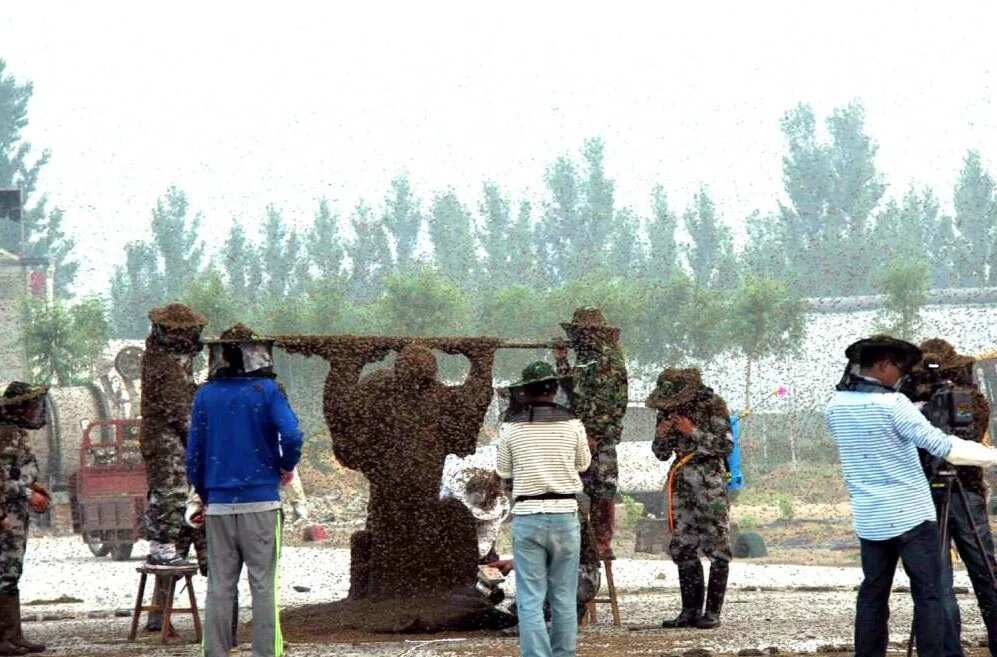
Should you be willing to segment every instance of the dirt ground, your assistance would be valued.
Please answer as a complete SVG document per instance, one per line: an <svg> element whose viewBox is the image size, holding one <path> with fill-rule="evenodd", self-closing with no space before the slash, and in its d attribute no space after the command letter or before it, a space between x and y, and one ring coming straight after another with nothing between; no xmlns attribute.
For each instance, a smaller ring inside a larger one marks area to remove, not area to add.
<svg viewBox="0 0 997 657"><path fill-rule="evenodd" d="M731 592L721 628L710 631L667 631L655 628L663 617L677 612L677 592L628 595L621 600L621 614L625 627L615 628L609 625L609 608L600 609L599 624L580 631L578 657L707 657L703 650L713 655L762 656L776 650L781 655L850 653L854 591L747 591L735 589ZM294 657L401 657L517 657L516 637L495 631L457 634L368 636L347 634L303 641L293 636L287 636L287 655ZM131 657L138 654L153 657L192 657L200 652L192 643L159 646L158 637L145 636L136 644L127 643L128 619L118 618L26 624L28 636L49 642L50 654L84 657ZM911 617L910 595L896 591L892 597L891 652L902 652ZM986 654L979 644L984 635L971 596L959 596L965 616L964 639L974 647L967 652L973 657ZM192 640L191 622L182 618L177 625L183 639ZM250 655L248 643L241 643L238 655ZM250 635L245 627L240 640L247 642Z"/></svg>

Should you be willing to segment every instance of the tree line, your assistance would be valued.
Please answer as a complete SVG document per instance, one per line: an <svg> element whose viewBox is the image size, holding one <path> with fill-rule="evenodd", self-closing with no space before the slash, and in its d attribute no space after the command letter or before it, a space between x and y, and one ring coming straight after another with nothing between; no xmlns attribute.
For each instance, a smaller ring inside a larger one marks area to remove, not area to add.
<svg viewBox="0 0 997 657"><path fill-rule="evenodd" d="M604 167L606 145L597 137L584 142L579 152L554 158L543 175L541 204L510 197L497 181L484 181L476 198L463 198L453 190L416 190L404 174L391 180L385 198L346 209L319 201L306 228L298 230L277 207L261 208L261 216L234 220L221 247L209 250L201 237L206 218L193 211L184 190L169 188L151 210L150 240L128 243L123 262L115 267L106 298L74 301L70 295L77 265L71 239L62 232L62 216L36 189L48 152L35 156L21 137L32 87L5 74L0 61L0 185L20 185L28 198L24 238L6 221L0 233L0 249L50 257L55 265L56 304L29 304L29 347L37 367L66 382L82 375L87 358L66 359L39 345L62 340L75 355L101 342L74 334L137 339L146 336L148 308L173 300L186 301L210 318L209 334L240 320L265 333L318 332L425 334L479 333L527 339L549 337L577 305L599 305L622 330L628 353L638 367L709 360L724 352L740 352L751 360L792 350L803 339L805 298L887 292L895 299L920 299L928 287L977 287L997 284L997 193L979 152L968 151L952 193L952 214L944 213L933 189L911 188L891 197L876 164L877 144L866 132L863 108L858 102L836 109L820 123L811 106L802 104L787 111L779 123L786 143L782 161L784 189L771 208L721 218L705 183L685 208L675 206L662 183L649 190L646 208L618 204L615 181ZM901 332L912 322L909 301L890 308ZM747 238L737 246L730 225L744 224Z"/></svg>

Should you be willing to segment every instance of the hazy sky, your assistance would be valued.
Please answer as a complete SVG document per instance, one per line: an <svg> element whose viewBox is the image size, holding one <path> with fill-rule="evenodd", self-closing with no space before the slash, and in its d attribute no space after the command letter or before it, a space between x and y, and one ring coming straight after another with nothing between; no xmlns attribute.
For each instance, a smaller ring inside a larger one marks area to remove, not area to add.
<svg viewBox="0 0 997 657"><path fill-rule="evenodd" d="M32 1L0 8L0 54L13 74L36 84L27 137L53 153L42 182L79 240L80 292L104 292L111 266L121 261L125 242L146 237L150 208L171 183L187 190L193 207L205 214L207 240L220 243L233 217L256 223L269 202L281 207L292 222L305 223L322 196L346 215L361 197L379 205L392 176L408 170L421 197L451 185L475 208L483 179L495 179L516 197L540 192L544 168L560 153L576 153L585 137L600 135L606 140L608 173L617 180L617 201L646 212L651 186L663 183L675 208L683 208L700 183L708 184L726 221L735 225L754 209L773 210L782 193L780 116L799 101L813 104L821 117L855 98L865 103L868 130L880 145L878 164L890 183L888 194L901 194L910 183L932 185L946 206L966 149L978 148L991 166L997 161L997 114L994 110L997 2L679 2L633 3L524 2L332 3L173 2L169 3L59 2Z"/></svg>

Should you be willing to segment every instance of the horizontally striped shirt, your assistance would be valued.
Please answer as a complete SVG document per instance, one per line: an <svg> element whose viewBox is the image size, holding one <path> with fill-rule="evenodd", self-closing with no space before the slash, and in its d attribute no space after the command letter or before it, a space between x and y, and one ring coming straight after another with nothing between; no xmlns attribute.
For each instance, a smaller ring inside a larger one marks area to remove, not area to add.
<svg viewBox="0 0 997 657"><path fill-rule="evenodd" d="M501 425L497 454L497 471L500 477L513 480L513 498L551 493L574 494L582 492L583 487L578 473L590 467L591 456L584 426L577 418L568 420L523 422L506 422ZM512 515L520 515L542 513L575 513L578 508L576 499L553 499L549 500L531 500L514 503Z"/></svg>
<svg viewBox="0 0 997 657"><path fill-rule="evenodd" d="M887 393L840 391L835 393L825 411L828 428L837 444L844 478L849 493L855 532L862 539L876 541L892 539L927 521L935 521L936 515L929 486L918 457L917 448L922 448L941 459L947 456L952 444L949 436L931 425L909 399L900 393Z"/></svg>

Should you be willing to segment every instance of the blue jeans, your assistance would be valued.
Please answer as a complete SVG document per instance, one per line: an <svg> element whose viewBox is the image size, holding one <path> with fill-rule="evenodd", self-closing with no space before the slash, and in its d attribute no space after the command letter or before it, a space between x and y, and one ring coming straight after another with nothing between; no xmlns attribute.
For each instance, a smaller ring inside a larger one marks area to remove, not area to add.
<svg viewBox="0 0 997 657"><path fill-rule="evenodd" d="M576 653L577 623L576 601L580 547L580 524L576 513L513 515L512 526L513 548L520 651L522 657L574 657ZM549 635L545 625L543 609L545 599L549 601L552 619Z"/></svg>
<svg viewBox="0 0 997 657"><path fill-rule="evenodd" d="M945 625L945 615L940 595L942 566L940 552L938 526L936 522L924 522L896 538L880 541L860 540L862 569L865 576L858 593L855 626L855 657L884 657L887 651L888 637L889 597L898 560L902 563L909 577L914 605L914 622L918 657L943 657L942 636Z"/></svg>

